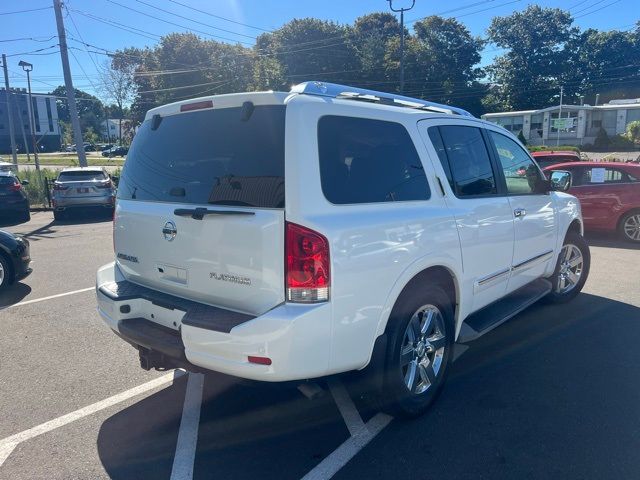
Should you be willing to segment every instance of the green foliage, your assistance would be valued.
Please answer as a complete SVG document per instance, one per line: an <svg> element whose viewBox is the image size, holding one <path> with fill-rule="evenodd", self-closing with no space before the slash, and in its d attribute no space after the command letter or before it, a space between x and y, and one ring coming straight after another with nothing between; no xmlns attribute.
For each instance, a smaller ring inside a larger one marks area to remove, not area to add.
<svg viewBox="0 0 640 480"><path fill-rule="evenodd" d="M94 131L93 127L88 127L84 133L83 134L83 140L92 144L98 143L100 139L99 135Z"/></svg>
<svg viewBox="0 0 640 480"><path fill-rule="evenodd" d="M572 151L578 153L582 150L578 147L569 145L551 146L537 146L527 145L527 149L531 152L546 151Z"/></svg>
<svg viewBox="0 0 640 480"><path fill-rule="evenodd" d="M29 184L24 186L25 191L29 200L31 206L45 206L48 204L45 184L45 178L53 179L57 177L59 170L40 169L40 172L33 170L21 170L17 176L22 180L28 180Z"/></svg>
<svg viewBox="0 0 640 480"><path fill-rule="evenodd" d="M562 73L569 54L564 45L578 32L572 25L573 19L568 12L555 8L544 8L531 4L527 9L513 13L507 16L493 18L488 31L489 40L501 48L507 48L508 52L496 58L493 64L487 68L491 80L500 85L498 93L503 103L515 110L530 108L544 108L556 103L553 97L557 93L557 79Z"/></svg>
<svg viewBox="0 0 640 480"><path fill-rule="evenodd" d="M610 138L609 146L608 147L612 150L620 150L618 151L633 150L634 148L634 141L629 138L625 134L621 135L616 135Z"/></svg>
<svg viewBox="0 0 640 480"><path fill-rule="evenodd" d="M635 143L640 143L640 121L633 121L628 124L626 128L626 132L625 136L631 141Z"/></svg>
<svg viewBox="0 0 640 480"><path fill-rule="evenodd" d="M74 89L80 124L83 134L90 126L95 131L100 131L100 125L104 117L104 107L101 101L96 97L81 90ZM68 103L66 99L66 86L59 86L50 93L62 98L58 98L57 105L59 119L69 125L69 132L70 130L71 121L68 107ZM72 141L68 143L76 143Z"/></svg>
<svg viewBox="0 0 640 480"><path fill-rule="evenodd" d="M527 141L526 138L525 138L522 130L520 130L517 136L518 140L524 145L527 145Z"/></svg>
<svg viewBox="0 0 640 480"><path fill-rule="evenodd" d="M605 149L609 147L611 141L605 129L604 128L600 128L595 139L594 144L594 148L599 149Z"/></svg>

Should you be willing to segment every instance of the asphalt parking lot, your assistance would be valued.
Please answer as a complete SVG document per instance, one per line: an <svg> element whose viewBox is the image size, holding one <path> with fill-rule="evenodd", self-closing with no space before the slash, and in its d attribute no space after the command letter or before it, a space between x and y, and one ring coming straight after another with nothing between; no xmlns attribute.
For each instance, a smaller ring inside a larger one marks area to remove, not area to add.
<svg viewBox="0 0 640 480"><path fill-rule="evenodd" d="M86 217L55 224L50 212L37 212L29 223L6 228L27 236L31 242L34 273L0 297L0 479L136 479L189 478L278 479L317 478L374 478L414 479L521 478L640 478L640 250L607 236L587 237L592 249L591 274L583 292L573 302L560 306L536 305L459 352L446 388L428 414L414 421L394 420L371 409L351 377L304 385L321 388L310 398L295 385L256 385L221 375L185 375L180 372L145 372L138 367L137 353L109 331L96 314L93 287L96 268L112 260L111 221Z"/></svg>

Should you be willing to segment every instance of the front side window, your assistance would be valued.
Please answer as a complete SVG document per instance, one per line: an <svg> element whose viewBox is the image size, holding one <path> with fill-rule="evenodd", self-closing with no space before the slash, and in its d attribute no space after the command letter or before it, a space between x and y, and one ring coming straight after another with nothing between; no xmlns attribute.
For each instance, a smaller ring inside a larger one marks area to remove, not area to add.
<svg viewBox="0 0 640 480"><path fill-rule="evenodd" d="M489 131L489 134L494 143L505 179L508 193L517 195L528 194L534 194L540 192L542 178L539 170L535 163L527 153L513 140L497 132Z"/></svg>
<svg viewBox="0 0 640 480"><path fill-rule="evenodd" d="M432 127L427 130L440 159L452 189L458 198L497 194L496 183L489 155L480 129L475 127L451 126Z"/></svg>
<svg viewBox="0 0 640 480"><path fill-rule="evenodd" d="M322 190L327 200L335 204L352 204L423 200L430 199L430 192L421 160L407 131L401 124L391 122L369 119L340 116L323 116L318 123L318 137L320 170Z"/></svg>

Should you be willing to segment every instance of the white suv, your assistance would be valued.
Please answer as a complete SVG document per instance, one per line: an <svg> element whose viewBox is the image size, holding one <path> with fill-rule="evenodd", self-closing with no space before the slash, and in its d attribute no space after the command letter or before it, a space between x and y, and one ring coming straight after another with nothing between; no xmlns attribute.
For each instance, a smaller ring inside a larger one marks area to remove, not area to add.
<svg viewBox="0 0 640 480"><path fill-rule="evenodd" d="M99 312L113 331L139 350L142 368L210 370L255 380L284 381L320 377L367 367L380 382L381 396L396 413L413 416L425 410L443 383L455 343L472 341L543 297L554 302L568 301L581 290L589 270L590 253L583 239L580 203L562 190L569 185L570 173L557 171L550 183L515 137L500 127L473 117L463 110L405 97L320 82L300 84L289 93L269 92L222 95L174 103L149 111L132 144L120 181L114 221L115 262L102 267L96 275Z"/></svg>

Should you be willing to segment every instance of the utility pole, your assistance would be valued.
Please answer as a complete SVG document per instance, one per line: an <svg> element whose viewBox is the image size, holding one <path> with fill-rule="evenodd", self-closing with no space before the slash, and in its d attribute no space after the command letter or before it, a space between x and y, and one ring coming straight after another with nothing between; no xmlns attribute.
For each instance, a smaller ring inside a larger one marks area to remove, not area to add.
<svg viewBox="0 0 640 480"><path fill-rule="evenodd" d="M16 147L15 134L13 120L13 115L11 101L12 96L9 83L8 70L6 56L5 54L2 54L2 60L6 92L7 108L9 128L11 146L13 163L17 172L18 166Z"/></svg>
<svg viewBox="0 0 640 480"><path fill-rule="evenodd" d="M84 150L84 143L82 137L75 96L75 93L72 81L69 63L66 38L62 14L62 7L61 0L53 0L53 5L55 13L64 78L70 116L71 118L74 139L79 160L79 164L82 168L87 166L86 154Z"/></svg>
<svg viewBox="0 0 640 480"><path fill-rule="evenodd" d="M33 65L27 62L19 61L19 66L23 68L27 75L28 87L28 103L29 123L30 127L32 144L35 162L36 171L40 172L40 167L38 153L38 149L35 132L36 128L35 115L34 108L31 91L30 77L30 73L33 69Z"/></svg>
<svg viewBox="0 0 640 480"><path fill-rule="evenodd" d="M407 8L394 9L393 4L393 0L387 0L389 4L390 9L394 12L400 12L400 40L401 38L400 47L400 93L404 93L404 45L405 41L404 36L404 12L412 9L415 5L415 0L412 0L411 6Z"/></svg>
<svg viewBox="0 0 640 480"><path fill-rule="evenodd" d="M557 142L556 146L559 146L560 138L560 125L562 121L561 117L562 113L563 90L563 86L561 86L560 91L559 113L558 116L557 137Z"/></svg>

